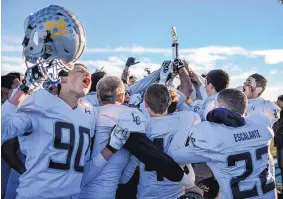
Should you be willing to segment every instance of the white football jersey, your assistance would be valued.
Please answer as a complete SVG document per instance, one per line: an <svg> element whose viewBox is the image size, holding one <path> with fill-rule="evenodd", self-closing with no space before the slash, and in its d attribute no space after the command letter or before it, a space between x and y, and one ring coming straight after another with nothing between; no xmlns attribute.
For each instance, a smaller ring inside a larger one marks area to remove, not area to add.
<svg viewBox="0 0 283 199"><path fill-rule="evenodd" d="M174 159L178 162L184 163L193 162L196 155L203 157L213 172L220 186L220 198L228 199L243 198L274 199L276 193L274 179L272 176L268 163L268 157L269 145L273 136L272 130L263 124L257 124L250 120L246 120L246 125L236 128L230 127L223 125L205 121L193 127L190 132L189 140L187 146L182 149L174 151Z"/></svg>
<svg viewBox="0 0 283 199"><path fill-rule="evenodd" d="M267 117L265 122L268 126L272 127L272 126L280 117L280 113L281 109L275 104L268 100L266 100L262 98L256 98L254 99L249 99L248 102L248 106L246 112L246 117L253 120L254 118L255 122L257 120L257 116L263 116L263 115Z"/></svg>
<svg viewBox="0 0 283 199"><path fill-rule="evenodd" d="M173 114L161 117L156 117L152 118L147 125L146 130L147 135L153 142L157 146L165 153L170 153L170 150L174 149L179 148L185 145L185 140L190 128L195 124L199 123L200 119L198 115L192 112L186 111L178 112ZM139 164L140 174L140 178L138 188L137 199L168 199L177 198L185 193L185 187L178 182L173 182L168 180L162 176L162 174L158 173L150 168L145 167L145 165L140 162ZM187 164L188 165L180 165L185 171L193 182L195 181L195 177L193 169L191 165ZM178 140L175 140L174 144L170 141L174 140L176 135L178 135Z"/></svg>
<svg viewBox="0 0 283 199"><path fill-rule="evenodd" d="M27 170L19 179L20 183L17 192L19 197L36 199L41 198L57 198L74 196L80 194L80 186L84 169L84 164L90 153L89 147L91 138L94 134L95 123L96 119L96 113L92 106L81 101L75 109L72 108L57 96L53 95L42 89L39 89L21 103L14 114L5 115L2 119L2 143L6 140L18 136L21 151L26 157L25 166Z"/></svg>
<svg viewBox="0 0 283 199"><path fill-rule="evenodd" d="M94 146L92 153L97 154L101 152L107 145L112 128L117 124L123 128L127 128L131 132L136 132L145 133L145 119L142 113L138 109L125 106L121 105L110 104L108 105L98 107L98 116L96 126L96 133L95 137ZM129 153L126 149L122 148L108 159L107 163L99 175L98 175L86 185L82 187L80 197L85 199L89 198L98 199L111 199L115 198L117 188L120 180L121 174L128 162L129 158Z"/></svg>
<svg viewBox="0 0 283 199"><path fill-rule="evenodd" d="M217 98L218 94L219 93L212 95L206 98L204 99L206 100L196 100L191 104L189 106L188 110L190 110L200 115L202 121L206 121L206 117L209 112L215 108L215 102Z"/></svg>

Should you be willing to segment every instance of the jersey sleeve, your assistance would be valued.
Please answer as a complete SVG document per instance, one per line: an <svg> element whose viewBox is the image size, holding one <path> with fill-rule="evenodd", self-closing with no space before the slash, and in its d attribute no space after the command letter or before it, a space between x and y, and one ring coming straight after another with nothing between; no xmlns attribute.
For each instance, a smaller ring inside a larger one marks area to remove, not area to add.
<svg viewBox="0 0 283 199"><path fill-rule="evenodd" d="M150 74L146 77L140 80L129 86L131 91L131 95L139 93L143 93L152 83L156 82L159 78L160 71L161 69L158 70Z"/></svg>
<svg viewBox="0 0 283 199"><path fill-rule="evenodd" d="M32 121L29 114L23 111L12 104L7 100L3 106L2 107L2 117L1 126L2 124L1 131L1 143L2 145L5 141L21 135L22 135L27 132L31 132L32 128ZM26 99L24 100L28 100L30 99Z"/></svg>
<svg viewBox="0 0 283 199"><path fill-rule="evenodd" d="M123 171L120 179L120 183L122 184L126 184L132 177L136 169L139 164L139 160L134 156L132 155L131 154L130 159L128 163Z"/></svg>
<svg viewBox="0 0 283 199"><path fill-rule="evenodd" d="M200 117L198 114L191 112L187 111L183 111L181 112L180 113L179 111L181 120L180 119L179 126L180 132L176 133L171 141L169 151L172 150L174 150L185 147L187 139L188 138L190 129L194 126L200 123L201 121ZM183 121L185 120L190 120L188 121Z"/></svg>
<svg viewBox="0 0 283 199"><path fill-rule="evenodd" d="M170 155L174 158L174 160L180 164L198 163L201 162L209 162L212 158L213 160L213 156L217 156L219 154L219 150L217 152L218 144L216 139L211 137L213 135L208 132L203 132L197 127L201 125L200 123L198 126L192 127L187 138L187 140L185 145L186 146L181 148L173 150L172 151Z"/></svg>
<svg viewBox="0 0 283 199"><path fill-rule="evenodd" d="M91 159L85 163L84 170L84 172L81 186L83 187L88 184L91 180L95 179L95 177L99 175L107 163L107 162L101 154L102 153L98 153L95 157L91 157Z"/></svg>

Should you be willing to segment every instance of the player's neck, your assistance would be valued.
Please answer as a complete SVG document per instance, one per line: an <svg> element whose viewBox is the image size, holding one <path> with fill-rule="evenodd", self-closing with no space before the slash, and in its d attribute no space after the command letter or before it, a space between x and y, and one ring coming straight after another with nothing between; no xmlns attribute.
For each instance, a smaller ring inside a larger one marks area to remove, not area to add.
<svg viewBox="0 0 283 199"><path fill-rule="evenodd" d="M149 112L150 116L151 118L152 116L152 118L166 116L167 115L167 111L164 113L163 114L155 113L151 111Z"/></svg>
<svg viewBox="0 0 283 199"><path fill-rule="evenodd" d="M110 104L115 105L121 105L121 103L116 101L117 102L106 102L103 101L99 102L100 107L101 106L110 105Z"/></svg>
<svg viewBox="0 0 283 199"><path fill-rule="evenodd" d="M66 93L62 92L59 92L61 93L57 96L60 98L66 103L73 109L75 109L77 107L79 100L79 98L74 95L70 95Z"/></svg>
<svg viewBox="0 0 283 199"><path fill-rule="evenodd" d="M209 91L211 92L207 92L207 96L209 97L218 93L214 90Z"/></svg>

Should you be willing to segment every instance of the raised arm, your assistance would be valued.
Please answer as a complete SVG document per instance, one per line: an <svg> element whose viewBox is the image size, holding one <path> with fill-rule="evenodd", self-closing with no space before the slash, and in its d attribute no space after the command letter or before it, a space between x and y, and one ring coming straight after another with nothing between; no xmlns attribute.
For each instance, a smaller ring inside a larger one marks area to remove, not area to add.
<svg viewBox="0 0 283 199"><path fill-rule="evenodd" d="M186 68L187 66L188 68L188 61L187 63L184 59L184 63L179 59L175 59L174 62L174 64L179 75L180 79L180 90L187 98L188 99L191 95L193 90L192 89L192 83L188 72Z"/></svg>
<svg viewBox="0 0 283 199"><path fill-rule="evenodd" d="M19 110L17 110L19 104L25 97L27 101L28 99L27 94L19 90L8 100L2 105L2 118L1 125L2 123L1 132L1 144L2 144L6 141L13 138L26 133L27 132L31 132L32 128L32 123L31 119L29 115L23 111Z"/></svg>

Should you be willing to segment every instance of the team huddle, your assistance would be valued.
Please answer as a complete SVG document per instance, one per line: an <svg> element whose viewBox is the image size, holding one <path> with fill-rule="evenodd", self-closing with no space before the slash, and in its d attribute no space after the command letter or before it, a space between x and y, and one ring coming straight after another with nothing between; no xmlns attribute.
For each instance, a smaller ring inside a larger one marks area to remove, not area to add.
<svg viewBox="0 0 283 199"><path fill-rule="evenodd" d="M198 75L191 69L186 61L177 58L172 61L164 61L160 68L137 82L129 83L126 70L121 77L110 76L101 71L91 74L85 65L77 62L85 47L85 34L82 25L74 13L60 6L52 5L28 17L25 23L25 37L23 41L23 54L28 67L26 71L24 80L18 88L14 90L11 96L2 106L2 115L1 140L2 146L11 141L18 142L25 163L12 160L17 154L10 150L4 150L12 163L11 167L17 171L19 184L10 188L14 189L14 196L5 195L5 198L26 198L30 199L49 198L58 198L112 199L119 198L118 193L122 184L128 184L139 173L136 192L134 198L143 199L162 199L209 198L200 187L206 179L214 179L215 184L219 185L214 198L232 199L255 198L273 199L277 197L274 176L274 164L269 148L273 136L272 124L278 120L280 109L273 103L260 97L267 85L267 81L261 74L253 74L238 88L229 88L230 82L229 74L222 70L211 70L205 78ZM43 86L48 81L60 81L57 94L52 94ZM180 86L176 89L169 84L177 74L180 79ZM137 63L131 56L126 63L127 69ZM131 199L132 195L123 198Z"/></svg>

